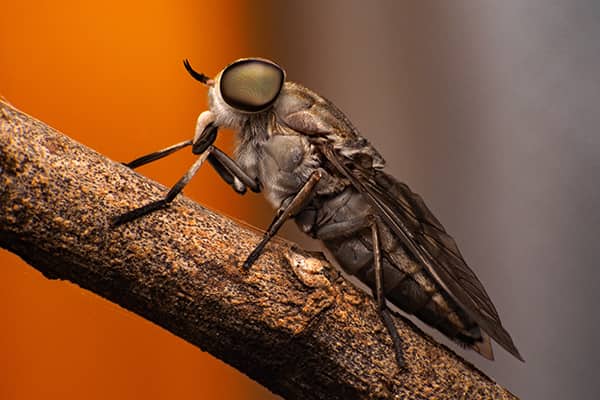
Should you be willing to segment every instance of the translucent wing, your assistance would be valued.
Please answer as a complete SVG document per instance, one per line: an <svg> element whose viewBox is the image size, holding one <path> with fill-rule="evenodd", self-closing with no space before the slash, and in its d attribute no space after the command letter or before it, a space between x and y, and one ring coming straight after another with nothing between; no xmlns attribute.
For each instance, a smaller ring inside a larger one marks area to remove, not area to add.
<svg viewBox="0 0 600 400"><path fill-rule="evenodd" d="M358 132L346 117L334 104L306 88L294 83L286 82L280 101L275 106L277 121L280 126L311 138L334 169L364 195L386 224L393 231L416 260L422 264L437 282L489 336L517 358L523 360L508 333L502 326L497 312L481 283L465 262L456 244L418 195L414 193L404 184L399 182L381 170L385 162L376 150Z"/></svg>
<svg viewBox="0 0 600 400"><path fill-rule="evenodd" d="M461 306L474 321L499 344L520 360L523 359L513 342L509 334L502 326L497 312L483 286L474 273L466 264L454 240L447 233L419 196L411 191L408 186L396 180L381 170L372 168L365 169L353 163L347 164L348 160L338 154L331 145L322 145L322 152L337 171L347 178L357 190L364 194L367 199L390 229L395 233L415 259L420 262L453 299Z"/></svg>

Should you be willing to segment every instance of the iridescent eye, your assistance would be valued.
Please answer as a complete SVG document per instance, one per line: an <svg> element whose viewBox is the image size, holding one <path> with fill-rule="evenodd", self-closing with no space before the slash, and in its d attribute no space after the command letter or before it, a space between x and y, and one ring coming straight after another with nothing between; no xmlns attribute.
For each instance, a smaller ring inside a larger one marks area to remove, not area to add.
<svg viewBox="0 0 600 400"><path fill-rule="evenodd" d="M265 109L275 101L280 92L284 82L284 72L279 66L269 61L260 59L244 59L235 62L224 69L221 75L220 82L220 90L222 97L227 104L236 109L248 112L257 112Z"/></svg>

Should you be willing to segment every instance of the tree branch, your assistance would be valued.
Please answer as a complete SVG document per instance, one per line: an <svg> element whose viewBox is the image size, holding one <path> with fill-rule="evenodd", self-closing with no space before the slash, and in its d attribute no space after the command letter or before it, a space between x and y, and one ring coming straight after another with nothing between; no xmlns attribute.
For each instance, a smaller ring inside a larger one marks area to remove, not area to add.
<svg viewBox="0 0 600 400"><path fill-rule="evenodd" d="M397 369L391 341L380 321L371 297L356 289L323 259L294 248L290 243L275 239L248 273L239 266L260 239L256 233L183 197L175 201L170 208L117 228L109 227L110 219L126 210L163 195L165 188L83 146L0 100L0 246L14 252L51 279L66 279L98 294L150 320L237 368L278 394L290 399L377 399L398 398L425 399L516 399L511 394L443 346L433 341L402 317L395 321L403 341L407 370Z"/></svg>

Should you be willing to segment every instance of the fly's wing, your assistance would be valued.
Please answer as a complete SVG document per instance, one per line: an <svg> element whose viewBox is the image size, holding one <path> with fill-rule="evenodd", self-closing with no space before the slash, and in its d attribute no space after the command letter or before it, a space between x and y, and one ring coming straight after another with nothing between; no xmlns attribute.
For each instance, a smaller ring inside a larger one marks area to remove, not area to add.
<svg viewBox="0 0 600 400"><path fill-rule="evenodd" d="M294 133L309 137L327 159L333 168L363 194L386 224L398 237L409 252L424 266L437 282L465 311L474 321L498 343L517 358L523 360L507 331L502 327L498 314L481 283L470 268L466 264L455 243L418 195L412 192L406 185L399 182L381 170L385 162L376 150L360 135L347 118L334 104L298 84L286 82L279 100L275 105L276 124L284 131L288 129Z"/></svg>
<svg viewBox="0 0 600 400"><path fill-rule="evenodd" d="M446 291L467 313L474 321L498 343L522 362L523 359L513 342L509 334L502 326L497 312L483 286L474 273L466 264L455 242L427 207L419 195L412 192L407 186L380 170L348 166L343 158L330 145L324 145L321 150L332 165L351 182L354 187L366 196L371 205L376 209L389 228L400 238L405 247L428 271Z"/></svg>
<svg viewBox="0 0 600 400"><path fill-rule="evenodd" d="M360 164L364 162L370 166L378 168L384 166L385 162L383 158L366 138L362 137L342 112L331 102L297 83L286 82L279 99L275 105L276 125L283 133L288 128L295 134L306 136L317 142L326 142L331 144L343 157Z"/></svg>

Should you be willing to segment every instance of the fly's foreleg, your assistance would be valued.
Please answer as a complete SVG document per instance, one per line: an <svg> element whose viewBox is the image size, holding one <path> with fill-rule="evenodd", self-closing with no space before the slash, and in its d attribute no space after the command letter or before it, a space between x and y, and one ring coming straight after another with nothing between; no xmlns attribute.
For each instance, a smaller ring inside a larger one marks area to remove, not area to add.
<svg viewBox="0 0 600 400"><path fill-rule="evenodd" d="M209 150L216 139L218 130L214 123L214 116L209 110L200 114L197 121L195 136L193 140L182 142L164 149L157 152L146 155L134 160L126 165L132 168L146 164L164 157L191 144L193 152L200 155L183 177L172 187L164 198L150 203L125 213L114 219L112 225L117 226L132 221L150 213L168 206L190 181L210 154Z"/></svg>
<svg viewBox="0 0 600 400"><path fill-rule="evenodd" d="M238 194L245 194L247 186L254 192L260 192L260 186L257 181L249 176L241 169L237 163L219 149L212 145L216 139L218 128L214 123L214 114L209 111L205 111L198 116L192 150L193 154L201 154L210 147L210 153L208 160L211 165L224 181L230 185Z"/></svg>
<svg viewBox="0 0 600 400"><path fill-rule="evenodd" d="M254 249L243 264L244 269L249 269L260 255L268 242L279 230L286 220L298 213L306 204L310 199L315 188L322 176L321 170L315 170L300 190L289 203L283 208L279 209L276 216L265 233L262 240Z"/></svg>
<svg viewBox="0 0 600 400"><path fill-rule="evenodd" d="M214 115L209 111L204 111L198 118L194 139L176 144L161 150L138 158L125 165L131 168L135 168L170 155L174 152L191 145L193 153L200 156L197 160L180 180L172 187L164 198L150 203L130 211L115 218L112 225L116 227L168 206L190 181L207 159L223 179L239 193L244 194L247 185L254 191L260 191L260 185L246 174L235 162L213 145L218 133L218 128L214 123Z"/></svg>
<svg viewBox="0 0 600 400"><path fill-rule="evenodd" d="M176 184L172 187L164 198L150 203L130 211L121 215L114 220L112 225L115 227L134 220L157 210L164 208L170 204L189 182L197 172L210 153L206 150L194 163L182 178L180 178Z"/></svg>
<svg viewBox="0 0 600 400"><path fill-rule="evenodd" d="M205 151L207 147L213 144L216 139L217 133L217 127L213 125L214 117L210 111L205 111L198 117L194 139L181 142L155 152L139 157L128 163L122 163L126 166L133 169L160 159L165 157L188 146L192 145L194 154L199 154Z"/></svg>
<svg viewBox="0 0 600 400"><path fill-rule="evenodd" d="M208 157L208 161L225 182L232 186L234 190L240 194L246 193L246 186L255 192L260 192L260 186L257 180L252 178L241 169L237 163L219 149L212 146L217 137L218 128L214 123L215 119L214 114L210 111L204 111L197 119L196 127L192 150L193 154L201 154L208 150L210 153Z"/></svg>
<svg viewBox="0 0 600 400"><path fill-rule="evenodd" d="M126 166L133 169L165 157L171 154L188 146L192 145L192 140L188 140L173 145L163 149L140 157L128 163L122 163Z"/></svg>
<svg viewBox="0 0 600 400"><path fill-rule="evenodd" d="M403 367L404 365L403 351L401 346L402 342L398 334L391 315L390 311L387 307L385 298L383 280L384 280L380 242L378 226L376 217L371 217L371 226L373 253L374 260L375 282L375 288L373 288L374 295L377 305L378 311L382 320L388 331L392 340L397 361L399 367Z"/></svg>

